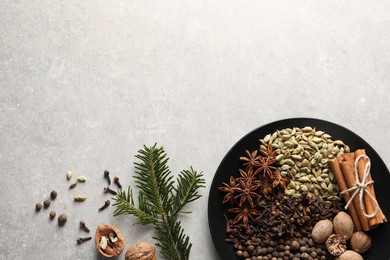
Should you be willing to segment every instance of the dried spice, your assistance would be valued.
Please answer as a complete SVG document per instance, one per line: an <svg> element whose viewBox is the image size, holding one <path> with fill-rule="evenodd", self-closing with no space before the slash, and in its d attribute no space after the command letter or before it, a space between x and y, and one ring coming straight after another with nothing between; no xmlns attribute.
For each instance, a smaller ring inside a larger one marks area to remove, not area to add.
<svg viewBox="0 0 390 260"><path fill-rule="evenodd" d="M68 170L66 176L69 181L72 177L73 175L73 172L69 170L69 172Z"/></svg>
<svg viewBox="0 0 390 260"><path fill-rule="evenodd" d="M77 195L74 197L74 201L78 202L82 202L86 200L88 198L85 196L81 195Z"/></svg>
<svg viewBox="0 0 390 260"><path fill-rule="evenodd" d="M55 200L57 196L57 193L54 189L52 192L51 190L50 197L52 200Z"/></svg>
<svg viewBox="0 0 390 260"><path fill-rule="evenodd" d="M246 151L246 156L240 158L246 170L239 169L240 176L235 179L232 175L230 178L229 184L223 182L221 187L219 187L220 190L227 193L224 198L222 203L225 203L229 201L232 207L229 211L237 214L234 220L234 224L240 221L246 226L248 225L248 221L255 219L253 218L261 213L256 208L255 210L257 200L264 196L269 196L273 190L279 187L285 188L289 181L289 178L281 175L280 171L277 167L275 154L269 145L265 151L262 151L260 155L258 155L258 149L252 152Z"/></svg>
<svg viewBox="0 0 390 260"><path fill-rule="evenodd" d="M260 139L260 151L264 154L268 154L269 147L273 148L273 155L280 166L282 176L288 176L291 180L284 192L288 195L292 195L298 197L302 191L314 195L324 198L338 197L339 191L334 174L331 172L327 163L329 159L337 157L345 152L349 152L350 148L340 140L333 141L331 136L323 131L319 131L311 127L307 126L302 128L297 127L281 129Z"/></svg>
<svg viewBox="0 0 390 260"><path fill-rule="evenodd" d="M78 182L84 182L88 179L84 176L78 176L77 179Z"/></svg>
<svg viewBox="0 0 390 260"><path fill-rule="evenodd" d="M325 244L320 244L314 241L311 234L314 226L319 220L332 219L343 208L339 200L330 198L325 200L302 189L299 195L287 196L285 191L290 182L289 176L281 173L284 169L279 164L280 158L269 144L264 149L251 151L245 150L245 156L239 158L243 163L243 168L239 170L239 177L230 176L229 183L223 183L219 189L226 194L223 199L222 203L230 202L229 215L225 216L227 225L226 230L228 237L225 241L233 243L237 257L245 259L279 258L292 259L327 259L331 257L326 248ZM303 176L302 182L311 182L309 178Z"/></svg>
<svg viewBox="0 0 390 260"><path fill-rule="evenodd" d="M283 190L279 188L268 197L262 197L258 202L256 209L250 209L256 214L249 214L249 210L244 208L233 208L237 211L239 220L227 220L227 226L226 231L228 235L227 242L232 242L239 258L248 258L268 255L269 259L273 257L285 257L305 259L305 254L314 258L325 259L331 258L324 244L315 242L312 237L311 233L314 225L320 220L325 219L332 219L343 207L338 200L330 201L325 201L321 200L317 197L304 194L302 198L296 198L284 195ZM245 217L245 212L247 215L247 225L237 223Z"/></svg>

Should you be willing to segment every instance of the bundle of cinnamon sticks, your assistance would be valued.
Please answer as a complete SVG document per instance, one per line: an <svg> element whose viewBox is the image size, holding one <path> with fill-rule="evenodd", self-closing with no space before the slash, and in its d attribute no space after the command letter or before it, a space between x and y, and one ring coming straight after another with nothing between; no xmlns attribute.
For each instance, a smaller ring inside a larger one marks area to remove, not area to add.
<svg viewBox="0 0 390 260"><path fill-rule="evenodd" d="M376 198L373 184L367 185L366 190L372 195L372 199L365 191L364 193L362 202L364 203L364 207L367 215L373 215L377 209L377 213L371 218L366 217L363 212L360 201L359 196L355 196L351 202L347 210L353 221L356 230L358 231L362 230L366 231L370 230L387 221L386 217L380 208L379 204L376 204ZM335 176L337 182L341 192L356 186L357 182L354 167L355 161L360 155L365 155L365 151L363 148L352 153L346 153L339 157L338 158L330 159L328 163ZM358 161L358 181L363 182L366 167L367 159L363 158ZM341 195L347 204L350 200L353 192L346 192ZM372 181L371 174L369 174L366 180L366 183Z"/></svg>

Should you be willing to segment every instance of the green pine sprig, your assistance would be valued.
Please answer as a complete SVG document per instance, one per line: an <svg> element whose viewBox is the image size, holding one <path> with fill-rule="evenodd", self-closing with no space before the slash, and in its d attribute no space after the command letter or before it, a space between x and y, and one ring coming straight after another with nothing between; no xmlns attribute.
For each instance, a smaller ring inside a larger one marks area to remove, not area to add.
<svg viewBox="0 0 390 260"><path fill-rule="evenodd" d="M156 145L149 147L144 146L135 157L139 160L135 164L135 182L136 186L139 190L138 197L138 207L135 205L131 187L126 191L119 189L117 194L113 206L115 206L114 216L128 214L136 216L138 219L135 224L153 224L159 236L153 238L157 240L157 246L161 249L161 253L169 259L180 260L188 260L192 244L186 234L185 236L181 223L177 218L180 213L192 213L183 210L186 204L196 200L201 197L198 190L205 187L205 183L202 172L198 173L191 166L189 170L182 170L176 180L169 169L168 164L169 159L163 148Z"/></svg>

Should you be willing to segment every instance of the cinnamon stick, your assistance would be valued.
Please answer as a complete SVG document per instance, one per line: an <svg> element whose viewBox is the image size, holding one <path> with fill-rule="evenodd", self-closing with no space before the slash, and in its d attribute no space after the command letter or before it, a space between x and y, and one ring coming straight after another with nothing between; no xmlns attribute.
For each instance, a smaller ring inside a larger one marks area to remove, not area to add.
<svg viewBox="0 0 390 260"><path fill-rule="evenodd" d="M343 176L348 188L350 188L356 186L356 182L353 164L354 164L354 154L352 153L342 155L343 159L340 164L340 166ZM360 207L359 196L355 196L352 203L353 203L356 210L357 210L357 214L361 224L364 231L366 231L370 230L370 226L368 220L363 214Z"/></svg>
<svg viewBox="0 0 390 260"><path fill-rule="evenodd" d="M337 159L333 158L328 161L328 163L335 176L338 185L340 189L340 191L344 191L348 189L347 185L344 179L339 163ZM362 226L359 219L356 209L353 203L351 203L347 210L353 221L354 225L356 231L360 231L362 230ZM351 197L350 193L344 193L342 196L344 200L347 204Z"/></svg>
<svg viewBox="0 0 390 260"><path fill-rule="evenodd" d="M371 228L373 228L382 223L387 221L387 220L382 211L380 207L375 217L369 219L369 224ZM373 200L366 194L363 197L365 207L368 215L374 214L375 210L375 205ZM366 166L367 160L365 159L361 159L358 163L358 172L360 181L363 181L365 169L365 164ZM376 200L375 190L373 185L368 185L366 189ZM354 154L356 159L358 156L366 154L364 149L359 149L361 150L356 150ZM368 176L366 181L368 182L372 180L371 173Z"/></svg>

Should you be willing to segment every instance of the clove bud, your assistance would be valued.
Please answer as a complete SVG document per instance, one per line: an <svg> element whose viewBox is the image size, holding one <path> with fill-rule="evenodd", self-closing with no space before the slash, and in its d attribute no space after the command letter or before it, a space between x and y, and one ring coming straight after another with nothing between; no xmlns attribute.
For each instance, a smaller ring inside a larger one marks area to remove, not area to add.
<svg viewBox="0 0 390 260"><path fill-rule="evenodd" d="M101 211L108 207L110 204L110 200L106 200L104 205L100 208L97 210Z"/></svg>
<svg viewBox="0 0 390 260"><path fill-rule="evenodd" d="M80 228L86 232L88 232L89 234L90 230L86 225L84 221L80 221Z"/></svg>
<svg viewBox="0 0 390 260"><path fill-rule="evenodd" d="M117 192L113 190L112 191L109 187L105 187L104 190L105 193L110 193L114 195L117 195Z"/></svg>
<svg viewBox="0 0 390 260"><path fill-rule="evenodd" d="M104 171L104 176L106 179L108 183L108 185L111 185L111 180L109 175L109 171L105 170Z"/></svg>
<svg viewBox="0 0 390 260"><path fill-rule="evenodd" d="M114 179L115 184L117 185L120 190L122 187L121 183L119 181L119 177L117 176L115 176Z"/></svg>
<svg viewBox="0 0 390 260"><path fill-rule="evenodd" d="M92 239L92 237L83 237L85 238L80 237L78 238L77 239L77 244L80 244L84 242Z"/></svg>

